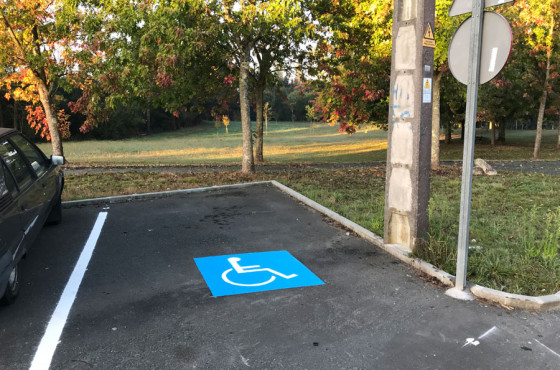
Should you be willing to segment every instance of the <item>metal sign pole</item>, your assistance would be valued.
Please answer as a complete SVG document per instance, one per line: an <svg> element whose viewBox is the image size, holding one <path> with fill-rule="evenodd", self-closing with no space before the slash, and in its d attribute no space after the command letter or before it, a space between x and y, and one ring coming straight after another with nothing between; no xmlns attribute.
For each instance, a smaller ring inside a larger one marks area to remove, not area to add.
<svg viewBox="0 0 560 370"><path fill-rule="evenodd" d="M483 19L484 15L484 0L473 0L472 14L471 41L469 52L469 70L468 75L464 146L460 213L458 244L457 271L456 274L456 289L461 291L465 290L468 253L468 247L470 239L469 230L471 207L472 185L474 153L477 107L478 87L480 80L480 69Z"/></svg>

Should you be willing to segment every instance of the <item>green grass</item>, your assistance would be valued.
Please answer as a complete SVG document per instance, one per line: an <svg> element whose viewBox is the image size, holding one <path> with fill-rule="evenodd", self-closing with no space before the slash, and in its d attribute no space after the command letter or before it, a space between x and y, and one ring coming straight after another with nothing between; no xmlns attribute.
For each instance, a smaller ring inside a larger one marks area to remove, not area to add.
<svg viewBox="0 0 560 370"><path fill-rule="evenodd" d="M555 293L560 290L560 258L558 251L560 239L560 181L555 176L503 172L494 177L474 177L471 228L472 248L469 255L468 274L469 281L500 290L518 294L539 295ZM362 169L288 171L265 171L249 176L236 172L204 173L126 173L67 175L64 199L74 199L178 189L275 179L361 225L379 235L383 235L383 226L385 174L382 169L366 168ZM418 256L454 275L455 271L461 177L460 170L455 167L446 167L432 175L432 192L429 211L431 242L426 248L418 252Z"/></svg>
<svg viewBox="0 0 560 370"><path fill-rule="evenodd" d="M240 163L242 152L242 140L239 122L232 122L229 127L229 134L225 134L225 128L216 129L213 122L206 122L179 131L117 141L92 141L68 142L64 144L65 155L70 164L98 165L155 164L227 164ZM339 134L334 127L323 124L280 122L269 122L268 132L264 139L264 153L266 161L283 163L294 162L362 162L386 160L386 132L381 130L363 130L351 136ZM39 145L48 154L51 150L48 143Z"/></svg>
<svg viewBox="0 0 560 370"><path fill-rule="evenodd" d="M472 207L470 233L471 244L469 253L468 272L468 280L496 289L521 294L538 295L554 293L560 290L560 258L558 249L560 244L560 182L556 176L503 172L495 177L475 177L473 183ZM431 237L430 245L418 253L418 256L453 274L455 270L458 228L459 200L461 181L459 173L448 177L434 176L432 180L432 194L429 208Z"/></svg>
<svg viewBox="0 0 560 370"><path fill-rule="evenodd" d="M490 160L531 160L533 156L534 142L536 134L536 130L508 130L506 133L506 144L490 145L490 137L491 133L486 130L479 130L477 132L477 137L484 138L483 142L478 141L475 145L475 157ZM556 149L558 138L558 130L543 130L543 135L541 143L541 151L539 157L540 160L560 160L560 150ZM450 144L446 144L442 143L440 148L442 160L458 160L462 159L463 145L459 140L455 140Z"/></svg>
<svg viewBox="0 0 560 370"><path fill-rule="evenodd" d="M150 165L235 164L240 163L242 150L240 122L232 122L229 127L229 135L225 134L225 127L216 130L213 122L205 122L195 126L177 131L118 141L69 141L64 144L65 155L70 164L103 166L104 165ZM380 130L368 130L362 129L354 135L341 135L335 128L325 124L295 122L270 122L268 132L265 138L264 154L266 162L281 163L337 163L386 161L387 132ZM532 159L535 131L514 131L507 131L507 145L476 144L474 156L486 159ZM560 151L555 149L557 138L557 130L544 130L541 159L550 160L560 160ZM462 160L463 144L456 139L452 144L441 144L441 160ZM51 152L50 143L45 143L38 145L47 153ZM490 134L480 129L476 135L483 136Z"/></svg>

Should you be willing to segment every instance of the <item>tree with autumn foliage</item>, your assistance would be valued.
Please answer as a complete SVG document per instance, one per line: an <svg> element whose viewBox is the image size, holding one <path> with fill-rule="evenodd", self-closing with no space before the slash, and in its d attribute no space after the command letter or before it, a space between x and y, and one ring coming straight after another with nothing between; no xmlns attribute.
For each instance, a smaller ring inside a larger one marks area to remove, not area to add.
<svg viewBox="0 0 560 370"><path fill-rule="evenodd" d="M87 117L80 131L85 132L108 119L108 113L123 105L141 106L146 112L149 125L149 111L154 108L163 108L177 117L182 109L200 110L196 97L205 98L205 85L211 73L211 62L204 58L209 54L204 29L208 27L204 21L209 10L202 0L172 0L164 2L156 2L152 0L141 0L133 2L127 0L81 1L80 11L83 15L84 20L81 38L82 51L80 55L82 79L82 97L70 105L73 111L82 113Z"/></svg>
<svg viewBox="0 0 560 370"><path fill-rule="evenodd" d="M491 140L492 146L497 142L504 144L506 140L506 126L508 122L523 118L531 119L539 106L539 98L542 92L541 77L542 71L532 51L532 47L524 41L528 31L523 23L519 21L519 8L515 6L503 6L496 9L511 23L513 35L513 47L508 62L500 73L493 79L479 88L479 107L477 117L478 121L491 122ZM496 141L496 131L500 132Z"/></svg>
<svg viewBox="0 0 560 370"><path fill-rule="evenodd" d="M314 27L306 15L307 2L294 0L256 1L258 0L240 1L225 0L216 2L215 25L217 32L217 44L223 56L225 64L235 66L237 73L242 130L243 146L242 173L254 173L253 139L250 115L250 89L251 85L250 76L254 77L256 112L257 110L257 158L259 162L263 160L262 148L263 138L263 97L264 91L274 74L273 68L278 69L284 69L290 65L294 55L301 52L305 35Z"/></svg>
<svg viewBox="0 0 560 370"><path fill-rule="evenodd" d="M514 24L514 28L523 30L521 41L531 48L531 55L537 62L541 72L540 77L533 82L539 84L541 89L538 112L537 125L537 129L533 155L533 159L538 159L541 145L543 121L547 103L547 98L552 88L553 82L558 80L559 74L558 64L560 61L559 55L560 51L560 0L519 0L513 5L519 9L519 16Z"/></svg>
<svg viewBox="0 0 560 370"><path fill-rule="evenodd" d="M51 0L1 0L0 5L0 66L1 70L0 83L7 92L5 96L8 99L15 99L26 102L32 106L28 110L28 117L31 123L40 134L51 141L53 155L63 155L61 127L67 126L67 118L62 110L55 110L54 94L59 87L69 87L73 74L74 61L71 57L76 46L75 39L78 29L74 15L76 10L76 2Z"/></svg>
<svg viewBox="0 0 560 370"><path fill-rule="evenodd" d="M338 124L341 130L350 134L356 131L356 126L372 124L386 127L387 122L388 100L392 28L392 1L388 0L377 1L369 0L352 1L342 0L335 2L321 2L314 8L325 39L318 42L317 67L314 74L317 78L316 82L319 92L314 103L315 110L320 115L322 120L328 122L332 125Z"/></svg>
<svg viewBox="0 0 560 370"><path fill-rule="evenodd" d="M314 37L315 25L306 13L309 5L306 1L280 1L271 9L266 9L270 27L262 27L259 31L260 35L256 38L253 53L256 61L253 75L254 79L254 89L256 117L256 130L255 161L260 162L264 161L263 148L264 137L263 133L264 103L263 99L265 90L267 86L278 81L278 77L281 72L289 72L294 69L301 69L302 61L306 59L310 46L306 43Z"/></svg>
<svg viewBox="0 0 560 370"><path fill-rule="evenodd" d="M436 15L435 16L435 27L434 34L436 42L436 46L434 52L434 61L432 109L432 123L431 168L439 168L439 144L441 121L441 113L442 85L442 81L450 72L448 64L448 54L449 44L455 31L466 16L460 16L450 17L448 13L453 0L438 0L435 4ZM447 101L454 100L458 96L444 96L443 99ZM446 91L456 91L460 90L458 86L454 86ZM460 84L453 79L447 79L447 83L456 84ZM449 121L443 125L447 128L453 124ZM449 112L445 112L445 116L450 116ZM444 103L445 106L449 107L448 103ZM461 94L458 98L462 98Z"/></svg>

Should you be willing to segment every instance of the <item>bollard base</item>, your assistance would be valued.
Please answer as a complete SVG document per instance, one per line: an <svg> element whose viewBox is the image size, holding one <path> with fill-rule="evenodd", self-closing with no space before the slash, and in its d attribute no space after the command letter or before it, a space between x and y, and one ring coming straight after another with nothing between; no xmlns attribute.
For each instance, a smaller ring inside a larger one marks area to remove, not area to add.
<svg viewBox="0 0 560 370"><path fill-rule="evenodd" d="M453 298L460 300L467 301L471 301L475 299L474 297L468 289L461 290L455 287L450 289L449 289L444 293L447 295Z"/></svg>

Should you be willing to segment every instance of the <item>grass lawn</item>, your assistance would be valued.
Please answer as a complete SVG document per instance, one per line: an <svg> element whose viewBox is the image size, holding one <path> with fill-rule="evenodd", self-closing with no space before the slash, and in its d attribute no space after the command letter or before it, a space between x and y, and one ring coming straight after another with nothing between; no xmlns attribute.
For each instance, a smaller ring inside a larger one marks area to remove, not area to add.
<svg viewBox="0 0 560 370"><path fill-rule="evenodd" d="M64 144L65 155L70 164L81 165L136 165L236 164L240 163L242 148L240 122L231 122L227 136L224 127L216 129L213 122L205 122L196 126L183 129L175 132L165 133L118 141L71 141ZM268 132L265 138L264 154L266 162L281 163L320 163L369 162L386 160L387 135L385 131L372 129L368 130L362 129L354 135L342 135L333 127L323 124L280 122L270 122ZM475 156L486 159L532 159L535 131L508 131L506 136L508 140L507 145L476 144ZM544 130L541 159L550 160L560 160L560 151L555 149L557 138L557 130ZM463 145L456 139L452 144L441 144L441 160L462 160ZM50 143L39 144L45 153L51 153ZM479 130L476 135L481 136L490 135L485 130Z"/></svg>
<svg viewBox="0 0 560 370"><path fill-rule="evenodd" d="M471 227L472 248L469 255L468 280L489 287L518 294L539 295L555 293L560 290L560 257L558 253L560 238L560 181L554 176L504 172L494 177L475 177L473 187L473 204ZM383 221L385 174L383 168L288 171L265 171L249 177L238 172L168 173L126 173L67 175L64 199L74 199L169 190L275 179L363 226L379 235L383 235ZM430 209L431 244L417 256L455 275L461 175L458 167L448 167L432 174L432 193Z"/></svg>
<svg viewBox="0 0 560 370"><path fill-rule="evenodd" d="M227 136L224 127L217 130L212 122L205 122L196 126L183 129L179 131L117 141L98 141L68 142L64 144L65 155L70 164L98 165L157 164L178 165L185 164L237 164L241 162L242 150L241 122L231 122ZM268 134L264 138L265 159L270 162L286 163L291 162L363 162L386 160L387 135L385 131L379 130L362 131L351 136L341 134L334 128L325 124L320 124L281 122L269 122ZM40 144L41 148L48 154L51 150L49 144Z"/></svg>
<svg viewBox="0 0 560 370"><path fill-rule="evenodd" d="M508 130L506 133L506 142L504 145L498 144L493 147L490 143L490 137L491 133L486 130L477 129L477 138L485 138L482 142L477 142L475 146L475 156L489 160L529 160L533 159L534 142L536 134L536 130ZM558 138L558 130L543 130L543 135L541 145L540 160L560 160L560 150L556 149ZM459 140L455 140L450 144L441 143L441 158L445 160L457 160L462 159L463 145Z"/></svg>

